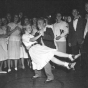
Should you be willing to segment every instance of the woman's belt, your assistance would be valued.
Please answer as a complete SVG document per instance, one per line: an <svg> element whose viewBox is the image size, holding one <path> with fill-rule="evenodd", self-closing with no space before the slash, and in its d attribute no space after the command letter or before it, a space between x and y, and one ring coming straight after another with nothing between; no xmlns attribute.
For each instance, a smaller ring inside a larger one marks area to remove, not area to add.
<svg viewBox="0 0 88 88"><path fill-rule="evenodd" d="M39 43L35 43L33 44L29 47L27 47L28 50L35 45Z"/></svg>
<svg viewBox="0 0 88 88"><path fill-rule="evenodd" d="M31 45L30 48L35 45L39 43L35 43Z"/></svg>

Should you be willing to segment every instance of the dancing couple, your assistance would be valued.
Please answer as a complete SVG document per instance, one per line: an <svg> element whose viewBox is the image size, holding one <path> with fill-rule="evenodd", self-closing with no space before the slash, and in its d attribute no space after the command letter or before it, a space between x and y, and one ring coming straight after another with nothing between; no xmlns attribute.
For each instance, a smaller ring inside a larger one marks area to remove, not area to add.
<svg viewBox="0 0 88 88"><path fill-rule="evenodd" d="M45 36L44 31L45 33L44 28L45 28L44 21L43 19L39 19L38 21L39 35L35 37L34 37L31 32L32 30L30 26L30 29L26 29L25 31L25 35L24 33L22 37L23 42L28 50L31 58L32 60L33 69L35 73L35 76L32 77L35 78L41 77L41 69L43 69L44 67L47 78L45 82L50 82L55 79L54 78L54 77L50 68L50 72L49 70L50 74L47 74L47 72L45 68L47 65L47 68L50 67L50 64L47 64L51 61L56 64L59 65L66 67L67 69L71 69L74 68L74 67L76 63L77 62L68 63L70 62L65 62L60 60L53 56L55 56L55 55L59 57L69 58L72 62L73 61L79 57L81 55L79 54L75 55L63 53L58 51L57 49L54 49L46 46L43 41L43 37ZM37 41L40 37L42 45L40 43L39 45Z"/></svg>

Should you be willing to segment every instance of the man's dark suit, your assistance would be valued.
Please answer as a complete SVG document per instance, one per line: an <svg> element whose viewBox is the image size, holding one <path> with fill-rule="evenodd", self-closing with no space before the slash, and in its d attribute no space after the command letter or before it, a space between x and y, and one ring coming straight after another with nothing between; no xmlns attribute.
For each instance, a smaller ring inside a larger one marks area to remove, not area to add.
<svg viewBox="0 0 88 88"><path fill-rule="evenodd" d="M82 56L82 65L80 66L84 69L84 73L85 71L88 72L86 69L88 69L88 31L85 36L84 42L82 46L83 55ZM87 21L86 19L86 23L87 25Z"/></svg>
<svg viewBox="0 0 88 88"><path fill-rule="evenodd" d="M78 19L76 30L76 32L73 26L73 20L69 25L69 38L68 42L71 43L72 49L72 53L74 54L78 54L79 52L79 50L84 39L83 38L85 26L86 23L84 19L80 17Z"/></svg>
<svg viewBox="0 0 88 88"><path fill-rule="evenodd" d="M73 26L73 20L69 25L69 38L68 42L71 43L72 53L73 54L78 54L80 51L82 53L82 45L84 40L83 36L84 38L84 32L86 23L85 19L84 19L80 17L81 18L78 18L77 26L76 27L76 32ZM75 68L78 70L80 65L82 64L82 59L80 59L82 58L76 60L76 61L78 64L77 63ZM82 57L83 55L80 56ZM80 61L81 61L81 62L80 63Z"/></svg>
<svg viewBox="0 0 88 88"><path fill-rule="evenodd" d="M54 37L53 30L50 28L46 28L46 32L45 30L44 34L43 38L42 36L44 44L49 47L51 48L55 48L54 41ZM46 63L48 64L44 67L46 75L47 75L47 79L49 79L53 80L54 78L54 77L51 70L52 70L51 67L50 63Z"/></svg>

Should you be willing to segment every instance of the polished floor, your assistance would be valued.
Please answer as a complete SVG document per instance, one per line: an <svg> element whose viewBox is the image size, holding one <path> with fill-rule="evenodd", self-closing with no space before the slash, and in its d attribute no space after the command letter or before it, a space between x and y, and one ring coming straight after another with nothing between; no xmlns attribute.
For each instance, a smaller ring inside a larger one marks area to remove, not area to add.
<svg viewBox="0 0 88 88"><path fill-rule="evenodd" d="M32 77L34 74L33 70L28 67L25 68L27 69L22 70L24 69L18 69L16 72L13 68L12 71L6 74L0 74L0 88L88 88L88 76L87 71L85 67L86 66L82 67L79 65L77 69L73 70L68 70L63 67L57 66L56 65L56 69L52 70L55 77L55 80L50 83L44 83L44 82L46 79L46 77L43 70L42 71L42 76L41 78L33 79ZM6 70L8 69L3 69Z"/></svg>

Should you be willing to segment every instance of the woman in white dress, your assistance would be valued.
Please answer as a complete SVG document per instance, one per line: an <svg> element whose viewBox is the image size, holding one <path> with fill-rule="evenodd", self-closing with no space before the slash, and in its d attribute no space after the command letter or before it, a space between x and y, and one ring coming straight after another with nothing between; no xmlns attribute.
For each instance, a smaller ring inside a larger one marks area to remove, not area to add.
<svg viewBox="0 0 88 88"><path fill-rule="evenodd" d="M6 31L7 34L8 31L8 26L6 18L2 18L2 29ZM4 68L7 68L8 67L7 62L7 60L5 60L4 63ZM8 37L6 38L7 44L8 47Z"/></svg>
<svg viewBox="0 0 88 88"><path fill-rule="evenodd" d="M0 18L0 73L8 73L6 71L2 71L2 69L3 61L7 60L7 43L6 36L7 38L6 30L3 29L1 25L2 22Z"/></svg>
<svg viewBox="0 0 88 88"><path fill-rule="evenodd" d="M42 32L41 30L39 35L35 37L31 34L30 35L31 31L32 30L26 30L24 35L22 36L23 42L29 51L30 56L31 56L33 68L33 70L41 70L50 60L54 63L60 65L61 65L69 69L74 68L74 67L76 63L77 62L72 63L68 63L68 62L61 61L53 56L56 55L60 57L68 58L72 61L75 61L73 60L77 58L81 55L75 55L73 59L73 55L60 52L58 50L47 47L48 46L38 44L36 40L42 36L43 36L43 30Z"/></svg>
<svg viewBox="0 0 88 88"><path fill-rule="evenodd" d="M21 31L21 25L18 24L18 18L19 20L18 15L15 15L14 18L14 22L8 24L9 28L9 32L8 33L9 37L8 46L8 72L12 71L11 70L10 65L11 64L10 61L13 60L14 60L15 64L15 70L17 70L17 62L19 58L20 60L20 51L21 37L20 35Z"/></svg>

